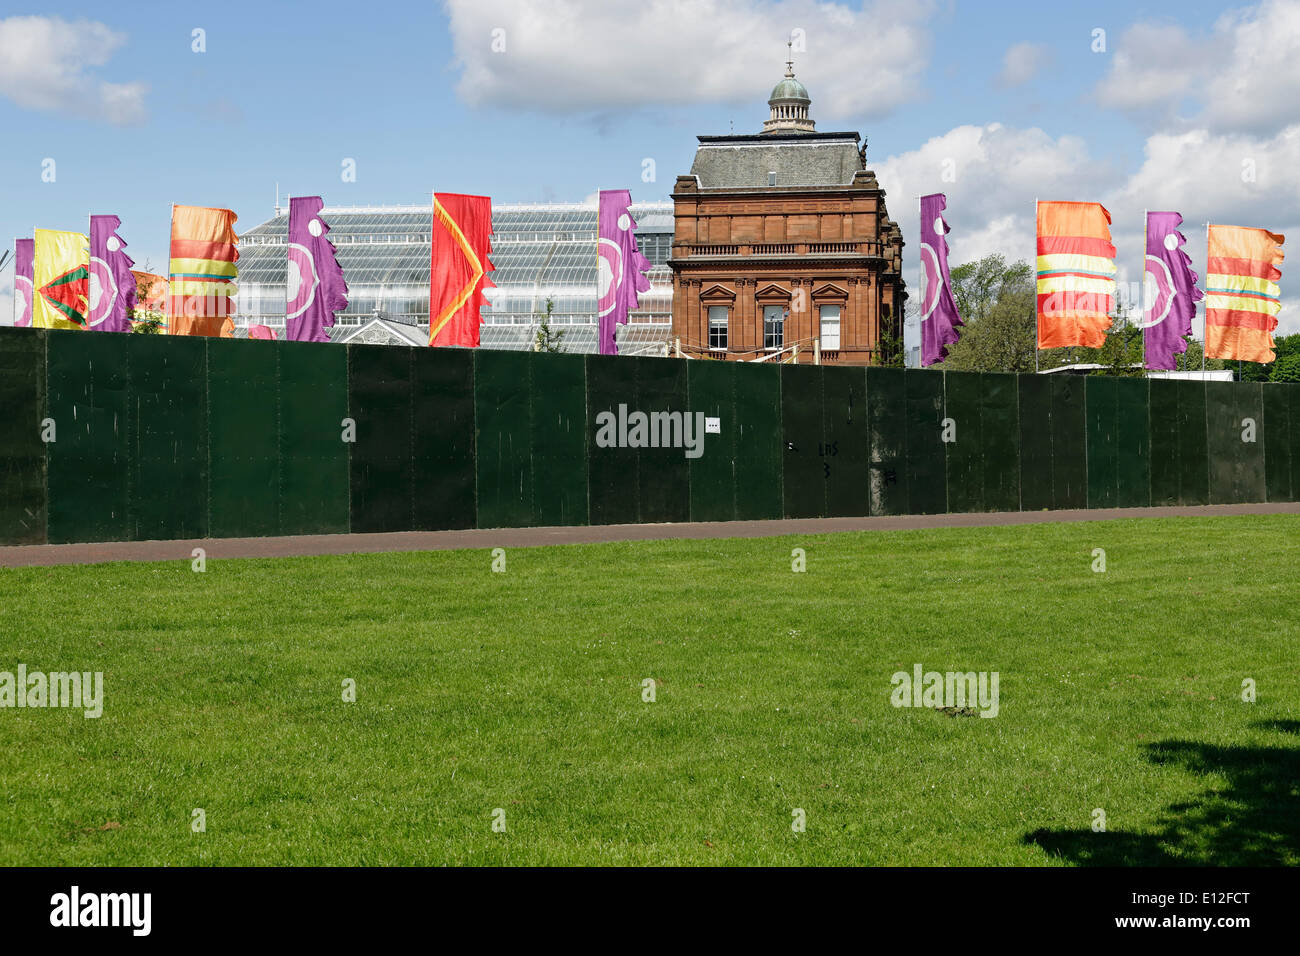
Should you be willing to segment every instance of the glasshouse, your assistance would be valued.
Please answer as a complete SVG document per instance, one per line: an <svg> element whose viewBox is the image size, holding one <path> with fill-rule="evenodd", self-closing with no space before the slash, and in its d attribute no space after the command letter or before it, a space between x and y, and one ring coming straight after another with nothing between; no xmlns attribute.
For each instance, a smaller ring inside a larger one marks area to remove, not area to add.
<svg viewBox="0 0 1300 956"><path fill-rule="evenodd" d="M496 269L490 276L496 287L485 291L490 305L483 310L482 347L502 349L533 349L537 343L539 326L546 321L552 342L566 352L596 352L597 244L597 206L593 203L494 205L491 261ZM431 205L327 207L322 211L347 282L349 304L330 331L331 341L428 344ZM621 354L665 354L671 337L672 277L667 265L673 232L673 205L669 202L632 205L639 247L653 266L648 276L653 286L617 336ZM281 338L285 324L287 207L280 207L274 217L240 236L238 336L246 335L249 325L267 325Z"/></svg>

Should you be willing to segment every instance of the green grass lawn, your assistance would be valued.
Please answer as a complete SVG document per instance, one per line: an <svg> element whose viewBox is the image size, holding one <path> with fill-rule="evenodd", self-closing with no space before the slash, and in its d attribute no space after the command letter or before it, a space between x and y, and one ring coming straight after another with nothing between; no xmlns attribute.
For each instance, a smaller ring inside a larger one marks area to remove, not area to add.
<svg viewBox="0 0 1300 956"><path fill-rule="evenodd" d="M172 563L0 570L0 671L103 670L105 707L99 720L68 710L0 709L0 864L875 864L1300 863L1300 613L1297 609L1297 516L1157 520L510 549L505 573L493 573L488 550L262 560L212 560L200 575L182 550ZM890 706L892 673L924 669L999 672L1001 713L992 720ZM791 573L793 547L807 549L807 572ZM1258 702L1242 702L1242 679L1256 681ZM191 832L193 809L206 811L206 833ZM1107 833L1092 832L1094 808L1106 811ZM1107 572L1091 571L1096 547L1106 549ZM357 701L342 701L344 679L356 680ZM656 680L655 702L642 702L644 679ZM794 809L806 813L806 832L791 831ZM505 833L492 830L494 809L505 810Z"/></svg>

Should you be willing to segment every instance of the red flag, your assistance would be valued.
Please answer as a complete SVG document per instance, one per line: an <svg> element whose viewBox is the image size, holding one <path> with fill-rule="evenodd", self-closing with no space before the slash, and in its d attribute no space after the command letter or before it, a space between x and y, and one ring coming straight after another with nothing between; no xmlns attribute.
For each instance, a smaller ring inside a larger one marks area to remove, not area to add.
<svg viewBox="0 0 1300 956"><path fill-rule="evenodd" d="M483 290L495 286L486 274L494 269L488 258L491 248L492 218L490 197L454 194L434 194L430 291L430 345L477 347L480 343L480 308L484 301Z"/></svg>

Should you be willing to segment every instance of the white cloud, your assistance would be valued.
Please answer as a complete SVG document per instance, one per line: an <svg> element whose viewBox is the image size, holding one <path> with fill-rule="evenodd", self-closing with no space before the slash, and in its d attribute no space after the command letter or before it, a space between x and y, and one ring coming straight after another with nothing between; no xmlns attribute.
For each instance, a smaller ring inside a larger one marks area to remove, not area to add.
<svg viewBox="0 0 1300 956"><path fill-rule="evenodd" d="M1126 177L1092 159L1083 140L1068 136L1054 139L1038 129L1023 130L994 125L957 127L914 151L887 158L876 168L893 217L902 222L905 236L916 236L917 195L944 191L948 199L949 245L953 264L972 261L990 253L1001 253L1010 261L1032 261L1034 246L1034 198L1099 201L1110 211L1120 280L1128 288L1141 277L1144 256L1143 213L1146 209L1176 210L1184 215L1187 250L1197 271L1204 274L1206 221L1262 227L1289 235L1292 244L1300 244L1300 123L1267 138L1244 133L1215 134L1203 129L1153 135L1146 141L1144 162ZM1278 334L1300 331L1300 253L1291 254L1296 262L1289 271L1284 262L1282 285L1284 305ZM917 289L917 246L913 239L905 249L905 279Z"/></svg>
<svg viewBox="0 0 1300 956"><path fill-rule="evenodd" d="M1209 60L1206 82L1204 119L1212 128L1266 131L1297 121L1296 102L1300 97L1300 3L1295 0L1269 0L1253 11L1239 11L1221 18L1215 32L1232 37L1232 49L1226 63Z"/></svg>
<svg viewBox="0 0 1300 956"><path fill-rule="evenodd" d="M953 262L971 261L993 252L1002 252L1010 262L1033 255L1035 199L1068 199L1080 194L1096 194L1114 177L1106 166L1091 158L1082 138L1066 135L1055 139L1039 129L1012 129L996 123L985 126L959 126L910 152L891 157L876 165L878 178L886 191L891 217L903 222L905 235L914 234L917 196L934 192L946 193L952 234L948 236ZM914 242L906 250L914 261L916 249Z"/></svg>
<svg viewBox="0 0 1300 956"><path fill-rule="evenodd" d="M1105 200L1117 222L1125 222L1124 232L1115 236L1120 249L1141 249L1143 209L1175 210L1185 217L1183 231L1188 240L1186 248L1198 272L1204 275L1205 247L1204 223L1211 222L1260 227L1287 235L1290 240L1283 249L1300 242L1300 123L1271 136L1261 137L1243 133L1214 134L1205 129L1152 135L1146 142L1144 163L1125 183ZM1300 254L1290 252L1291 268L1282 265L1283 312L1280 316L1279 335L1300 330ZM1136 272L1136 252L1125 254Z"/></svg>
<svg viewBox="0 0 1300 956"><path fill-rule="evenodd" d="M0 94L22 108L70 113L121 125L143 122L146 114L144 99L148 88L139 82L115 83L103 81L87 73L85 69L104 66L125 41L125 37L101 23L82 20L70 22L61 19L37 16L15 16L0 20Z"/></svg>
<svg viewBox="0 0 1300 956"><path fill-rule="evenodd" d="M1197 84L1204 67L1205 49L1180 26L1170 23L1139 23L1129 28L1121 37L1112 56L1110 70L1097 87L1095 94L1101 105L1132 111L1166 113L1175 109Z"/></svg>
<svg viewBox="0 0 1300 956"><path fill-rule="evenodd" d="M1002 87L1017 87L1025 84L1035 77L1048 58L1048 50L1043 44L1019 43L1008 48L1003 57L1003 67L996 81Z"/></svg>
<svg viewBox="0 0 1300 956"><path fill-rule="evenodd" d="M924 23L932 4L889 0L868 0L861 11L845 3L810 0L611 0L593 5L569 0L446 0L460 79L457 92L468 103L557 113L605 111L643 106L725 102L756 105L756 117L765 118L762 103L781 75L792 30L803 30L804 52L794 51L796 74L811 92L813 119L876 118L919 96L930 42Z"/></svg>
<svg viewBox="0 0 1300 956"><path fill-rule="evenodd" d="M1119 39L1108 71L1094 91L1099 103L1150 118L1160 127L1175 119L1182 108L1190 106L1191 114L1183 125L1204 126L1211 130L1269 132L1296 119L1295 101L1300 98L1300 0L1266 0L1258 5L1231 12L1221 17L1207 34L1194 36L1178 24L1145 22L1134 25Z"/></svg>

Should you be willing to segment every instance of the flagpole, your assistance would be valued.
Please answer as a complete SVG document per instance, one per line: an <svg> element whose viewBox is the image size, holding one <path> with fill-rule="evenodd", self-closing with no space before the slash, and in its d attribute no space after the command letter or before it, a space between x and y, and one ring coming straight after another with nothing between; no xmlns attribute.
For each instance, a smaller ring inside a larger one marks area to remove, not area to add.
<svg viewBox="0 0 1300 956"><path fill-rule="evenodd" d="M1037 294L1037 277L1038 273L1037 262L1038 257L1037 248L1037 232L1039 217L1039 200L1036 196L1035 201L1034 232L1034 242L1035 246L1033 260L1034 265L1033 270L1035 288L1034 325L1035 351L1035 374L1039 374L1039 345L1040 341L1038 323Z"/></svg>
<svg viewBox="0 0 1300 956"><path fill-rule="evenodd" d="M1145 341L1146 337L1145 292L1145 261L1149 230L1149 209L1144 207L1143 218L1143 234L1141 268L1138 274L1140 283L1138 300L1141 308L1141 317L1139 323L1139 328L1142 333L1141 344L1141 362L1144 374L1146 376Z"/></svg>
<svg viewBox="0 0 1300 956"><path fill-rule="evenodd" d="M596 192L596 240L595 247L596 285L596 300L594 313L596 324L597 352L599 355L602 345L600 315L600 211L601 204L600 199L601 190L599 185ZM612 333L615 338L615 354L617 354L616 331L616 326ZM706 314L706 343L707 345L707 312ZM540 333L540 322L537 334Z"/></svg>
<svg viewBox="0 0 1300 956"><path fill-rule="evenodd" d="M438 242L438 190L432 189L429 193L429 347L433 347L433 243Z"/></svg>
<svg viewBox="0 0 1300 956"><path fill-rule="evenodd" d="M1206 353L1208 348L1208 291L1206 301L1203 311L1203 331L1202 354L1202 364L1201 368L1202 376L1202 383L1205 379ZM1206 282L1208 290L1209 262L1209 234L1210 224L1207 220L1205 224L1206 230L1206 249L1207 253L1206 264Z"/></svg>
<svg viewBox="0 0 1300 956"><path fill-rule="evenodd" d="M922 340L920 344L918 367L925 368L924 325L926 318L923 313L926 300L927 286L924 262L920 256L918 247L918 286L920 290L920 307L921 314L918 323L918 331ZM919 232L918 236L923 239L924 231L922 198L921 194L916 195ZM904 338L903 347L905 368L906 366L905 320L902 325ZM877 340L877 353L879 356L879 344Z"/></svg>
<svg viewBox="0 0 1300 956"><path fill-rule="evenodd" d="M171 206L169 230L167 248L167 276L168 280L167 297L164 303L164 318L168 319L168 314L174 301L174 297L172 288L171 257L171 245L174 235L174 217L176 204L172 202ZM168 335L175 335L175 318L173 314L166 323Z"/></svg>

